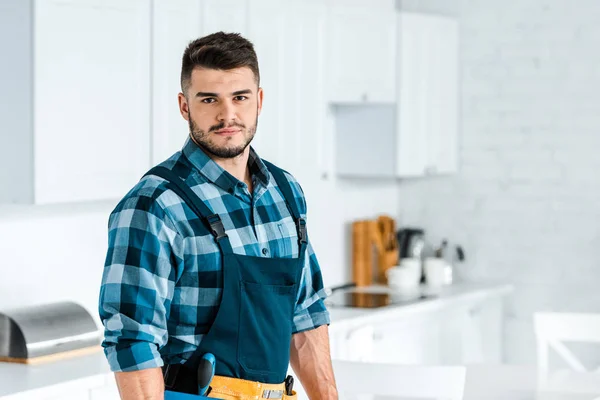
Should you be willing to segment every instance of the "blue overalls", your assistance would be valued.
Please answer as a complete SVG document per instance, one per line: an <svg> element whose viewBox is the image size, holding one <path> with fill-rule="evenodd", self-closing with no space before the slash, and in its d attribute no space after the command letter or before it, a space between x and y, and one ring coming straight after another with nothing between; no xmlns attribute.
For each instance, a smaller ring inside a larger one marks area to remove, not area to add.
<svg viewBox="0 0 600 400"><path fill-rule="evenodd" d="M174 364L163 367L166 390L186 393L197 393L197 381L196 372L199 360L204 353L213 353L216 359L216 375L272 384L282 383L286 377L289 363L294 311L302 273L307 244L306 223L301 216L290 185L282 170L263 160L274 178L285 199L289 210L296 223L299 241L299 258L266 258L235 254L223 226L220 216L211 211L180 177L167 168L156 166L145 174L163 177L169 182L167 186L182 198L200 219L205 222L216 241L222 254L223 287L221 303L213 324L192 356L183 364Z"/></svg>

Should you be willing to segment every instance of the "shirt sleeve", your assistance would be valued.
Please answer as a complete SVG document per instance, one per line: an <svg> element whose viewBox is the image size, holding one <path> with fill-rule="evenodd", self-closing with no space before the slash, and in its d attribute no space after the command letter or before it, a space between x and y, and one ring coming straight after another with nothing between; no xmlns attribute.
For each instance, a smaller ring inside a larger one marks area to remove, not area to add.
<svg viewBox="0 0 600 400"><path fill-rule="evenodd" d="M108 249L102 278L99 301L99 314L104 327L104 340L102 345L112 371L132 371L163 366L163 362L158 351L166 343L168 338L167 324L176 278L177 265L183 263L180 251L182 240L171 221L156 201L150 197L141 196L124 199L110 215L108 230Z"/></svg>
<svg viewBox="0 0 600 400"><path fill-rule="evenodd" d="M330 320L329 313L324 304L325 294L321 272L315 253L309 240L307 247L304 266L295 311L293 322L293 333L296 333L316 328L322 325L330 325Z"/></svg>
<svg viewBox="0 0 600 400"><path fill-rule="evenodd" d="M320 266L309 238L308 240L303 270L296 305L293 321L293 333L297 333L308 330L314 329L322 325L330 325L330 320L329 313L324 303L326 296ZM300 195L296 200L298 201L301 213L306 217L306 203L302 189L296 180L292 178L291 182ZM307 228L311 225L307 220Z"/></svg>

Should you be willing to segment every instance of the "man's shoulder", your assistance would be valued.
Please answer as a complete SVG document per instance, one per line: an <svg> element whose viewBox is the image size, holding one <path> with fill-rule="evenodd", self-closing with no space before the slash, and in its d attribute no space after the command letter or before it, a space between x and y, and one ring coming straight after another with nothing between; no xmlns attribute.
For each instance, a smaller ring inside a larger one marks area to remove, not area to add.
<svg viewBox="0 0 600 400"><path fill-rule="evenodd" d="M268 168L273 177L273 167L274 167L280 170L292 189L292 192L300 208L300 212L305 215L306 211L306 204L304 192L299 182L294 175L290 172L282 168L271 163L269 163ZM273 179L273 183L276 184L274 180Z"/></svg>
<svg viewBox="0 0 600 400"><path fill-rule="evenodd" d="M125 195L119 202L111 213L111 215L125 210L129 210L133 209L141 211L154 212L163 212L164 206L164 194L169 191L166 180L160 177L153 175L146 175L141 178ZM175 155L156 165L172 170L181 163Z"/></svg>

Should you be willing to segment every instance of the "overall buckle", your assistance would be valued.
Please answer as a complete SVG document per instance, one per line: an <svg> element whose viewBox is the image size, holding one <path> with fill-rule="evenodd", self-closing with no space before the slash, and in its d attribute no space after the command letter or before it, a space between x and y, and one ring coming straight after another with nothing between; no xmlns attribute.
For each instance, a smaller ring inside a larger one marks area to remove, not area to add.
<svg viewBox="0 0 600 400"><path fill-rule="evenodd" d="M300 244L305 244L308 242L307 239L307 235L306 220L303 218L299 218L297 221L297 226Z"/></svg>
<svg viewBox="0 0 600 400"><path fill-rule="evenodd" d="M207 217L207 220L210 226L211 232L217 241L227 237L221 218L218 214L214 214Z"/></svg>

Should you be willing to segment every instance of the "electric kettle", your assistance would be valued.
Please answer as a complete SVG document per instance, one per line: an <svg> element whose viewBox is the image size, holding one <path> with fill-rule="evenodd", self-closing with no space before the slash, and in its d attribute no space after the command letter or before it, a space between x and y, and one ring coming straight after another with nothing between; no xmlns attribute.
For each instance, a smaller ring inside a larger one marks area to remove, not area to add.
<svg viewBox="0 0 600 400"><path fill-rule="evenodd" d="M422 259L424 247L426 243L425 241L424 230L419 228L402 228L397 233L397 238L399 246L399 258L415 258Z"/></svg>

